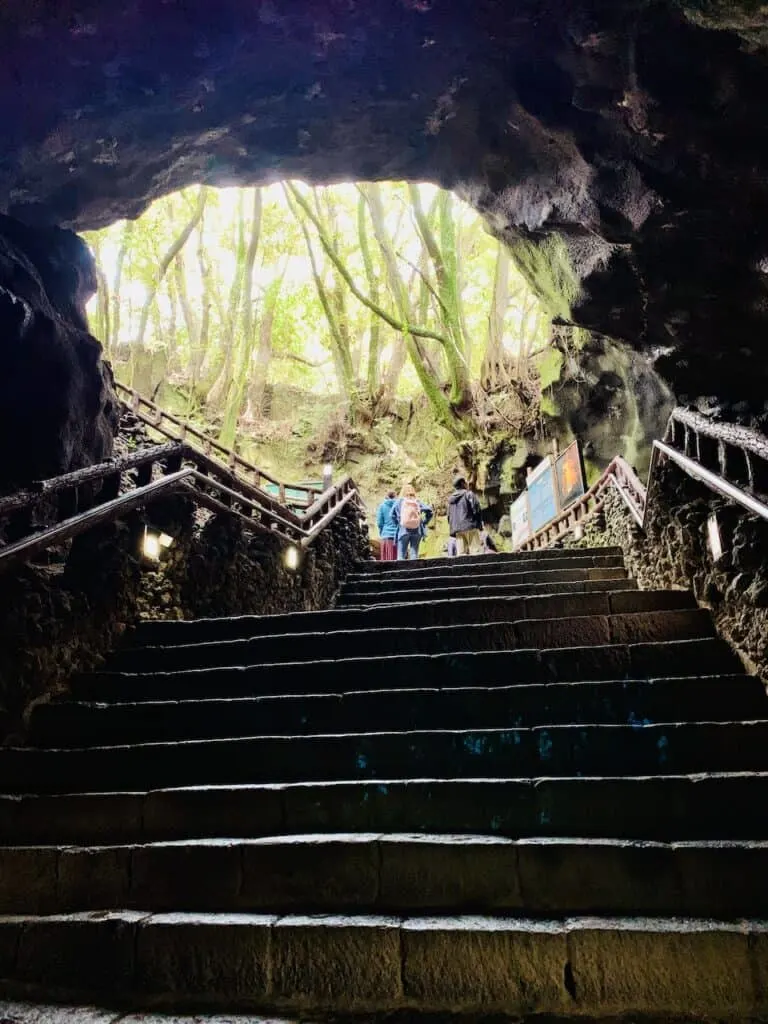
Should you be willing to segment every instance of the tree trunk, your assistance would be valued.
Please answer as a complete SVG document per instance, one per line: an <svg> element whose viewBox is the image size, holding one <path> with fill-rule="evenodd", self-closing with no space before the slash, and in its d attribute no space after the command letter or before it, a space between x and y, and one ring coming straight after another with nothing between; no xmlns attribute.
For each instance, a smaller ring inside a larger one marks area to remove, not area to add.
<svg viewBox="0 0 768 1024"><path fill-rule="evenodd" d="M121 305L121 288L123 271L125 260L133 234L134 226L134 221L126 221L121 240L115 264L115 273L111 290L113 305L112 318L112 336L115 346L120 345Z"/></svg>
<svg viewBox="0 0 768 1024"><path fill-rule="evenodd" d="M507 247L499 242L494 271L493 289L488 320L488 334L481 375L484 384L492 388L498 385L502 379L501 372L504 352L503 345L505 318L509 301L509 273L510 259Z"/></svg>
<svg viewBox="0 0 768 1024"><path fill-rule="evenodd" d="M381 324L381 319L374 311L370 311L367 370L366 379L368 399L373 405L378 399L380 384ZM369 245L366 221L366 200L362 191L359 196L357 213L358 221L358 236L366 274L369 295L374 303L379 303L379 289Z"/></svg>
<svg viewBox="0 0 768 1024"><path fill-rule="evenodd" d="M248 235L248 245L245 249L244 204L242 210L241 222L243 226L238 237L238 263L242 260L242 280L231 301L230 310L232 340L229 346L231 354L231 373L226 394L224 418L221 439L225 445L234 446L238 423L243 407L254 341L253 334L253 273L260 240L263 208L261 189L256 187L253 191L253 204ZM241 321L240 344L235 346L236 322Z"/></svg>
<svg viewBox="0 0 768 1024"><path fill-rule="evenodd" d="M201 187L198 194L198 199L192 214L182 230L160 260L156 277L148 292L142 307L137 334L134 343L134 368L144 348L144 340L151 310L162 282L172 262L183 248L202 216L207 196L206 188Z"/></svg>

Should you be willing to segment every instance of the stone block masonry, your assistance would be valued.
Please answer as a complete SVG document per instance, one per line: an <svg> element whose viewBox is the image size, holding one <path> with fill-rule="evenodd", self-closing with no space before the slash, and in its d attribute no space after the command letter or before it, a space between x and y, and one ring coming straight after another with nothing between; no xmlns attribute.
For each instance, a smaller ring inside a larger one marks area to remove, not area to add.
<svg viewBox="0 0 768 1024"><path fill-rule="evenodd" d="M682 588L693 592L699 604L710 610L717 630L735 648L750 671L756 672L768 683L768 524L689 478L673 465L659 467L649 494L649 508L645 533L638 528L619 496L612 489L606 492L602 511L585 524L583 537L579 542L567 537L561 544L566 548L593 547L598 544L621 547L627 568L643 589ZM713 513L717 515L724 550L722 558L715 562L707 545L707 521Z"/></svg>
<svg viewBox="0 0 768 1024"><path fill-rule="evenodd" d="M184 499L171 499L151 507L150 519L177 537L167 559L157 571L141 569L139 551L143 526L138 516L91 531L74 541L62 567L25 566L16 573L3 575L0 592L0 737L24 734L26 711L50 694L62 691L76 673L96 668L107 652L115 648L125 631L142 618L189 619L231 615L257 615L329 608L341 582L355 562L366 556L368 542L357 511L349 506L315 541L294 573L284 567L282 546L271 536L246 533L225 515L202 520Z"/></svg>

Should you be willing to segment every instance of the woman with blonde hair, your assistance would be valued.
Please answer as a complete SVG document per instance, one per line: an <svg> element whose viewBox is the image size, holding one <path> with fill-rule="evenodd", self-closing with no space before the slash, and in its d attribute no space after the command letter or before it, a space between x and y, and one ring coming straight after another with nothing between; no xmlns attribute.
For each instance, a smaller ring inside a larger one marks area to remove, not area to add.
<svg viewBox="0 0 768 1024"><path fill-rule="evenodd" d="M426 533L426 527L433 515L433 509L428 505L420 501L412 484L406 483L403 487L398 501L393 508L391 514L392 519L397 526L397 560L418 559L420 544Z"/></svg>

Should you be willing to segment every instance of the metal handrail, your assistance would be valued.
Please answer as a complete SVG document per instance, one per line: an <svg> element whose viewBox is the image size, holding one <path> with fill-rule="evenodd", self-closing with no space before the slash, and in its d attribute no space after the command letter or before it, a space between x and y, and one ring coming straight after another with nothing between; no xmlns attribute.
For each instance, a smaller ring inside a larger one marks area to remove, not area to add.
<svg viewBox="0 0 768 1024"><path fill-rule="evenodd" d="M727 498L741 505L753 514L768 520L768 504L755 497L704 467L695 460L685 455L664 442L654 441L654 453L658 452L675 462L690 476Z"/></svg>
<svg viewBox="0 0 768 1024"><path fill-rule="evenodd" d="M517 547L517 551L534 550L546 547L572 532L602 507L601 496L608 487L613 487L622 499L640 528L645 529L649 495L660 459L670 459L690 476L726 498L739 504L753 514L768 520L768 502L753 492L757 468L753 456L765 462L768 470L768 439L751 429L737 425L716 423L691 410L676 408L670 415L664 441L654 440L647 486L643 485L631 467L620 457L614 458L596 483L583 495L546 525ZM728 464L727 449L739 449L744 454L744 468L750 484L749 490L727 479ZM717 460L718 472L702 463L708 456ZM701 437L717 442L713 453L701 441ZM682 443L683 450L677 447L675 443ZM695 444L696 458L691 452Z"/></svg>
<svg viewBox="0 0 768 1024"><path fill-rule="evenodd" d="M192 424L169 412L131 387L115 380L115 389L127 397L125 406L141 420L165 436L173 440L188 443L188 437L194 437L202 446L201 454L209 456L211 452L216 452L223 456L227 467L233 471L239 471L239 475L254 478L248 482L261 489L261 482L265 481L277 487L281 505L287 504L287 491L296 491L306 496L292 502L296 507L309 506L316 497L321 494L321 489L305 484L295 484L282 481L245 459L232 449L223 445Z"/></svg>

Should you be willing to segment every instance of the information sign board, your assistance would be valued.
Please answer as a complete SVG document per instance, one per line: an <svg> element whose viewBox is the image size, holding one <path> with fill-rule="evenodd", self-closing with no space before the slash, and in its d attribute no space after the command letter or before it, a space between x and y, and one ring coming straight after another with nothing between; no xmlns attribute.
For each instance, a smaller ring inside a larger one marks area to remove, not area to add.
<svg viewBox="0 0 768 1024"><path fill-rule="evenodd" d="M574 441L556 460L555 469L560 508L564 509L579 497L584 494L586 489L582 460L578 441Z"/></svg>
<svg viewBox="0 0 768 1024"><path fill-rule="evenodd" d="M528 498L527 490L524 490L514 502L510 505L511 537L513 551L527 540L531 533L529 517Z"/></svg>
<svg viewBox="0 0 768 1024"><path fill-rule="evenodd" d="M527 485L529 500L529 511L530 527L533 532L537 531L553 519L558 513L558 503L554 469L551 459L547 457L532 472L528 478Z"/></svg>

